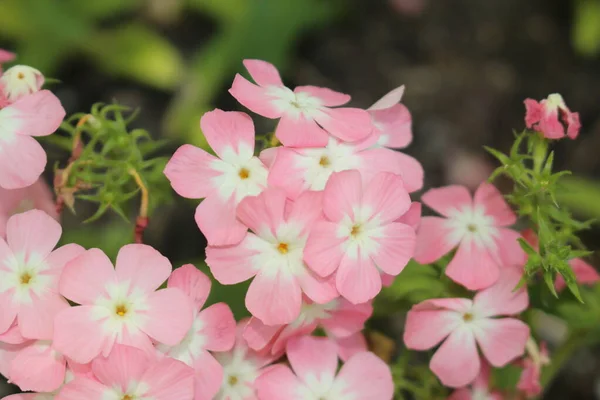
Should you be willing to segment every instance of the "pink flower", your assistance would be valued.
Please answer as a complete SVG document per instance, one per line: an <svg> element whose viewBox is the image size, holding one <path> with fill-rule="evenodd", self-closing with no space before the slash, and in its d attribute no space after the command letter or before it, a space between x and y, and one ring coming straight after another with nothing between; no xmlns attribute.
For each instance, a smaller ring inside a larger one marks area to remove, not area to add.
<svg viewBox="0 0 600 400"><path fill-rule="evenodd" d="M277 70L272 64L259 60L244 60L244 65L257 84L253 84L237 73L229 92L243 105L258 114L268 118L275 119L280 118L275 134L284 146L291 147L322 147L326 145L330 134L341 140L351 142L360 140L368 136L373 128L369 115L365 110L354 108L330 108L342 105L350 101L350 96L324 88L311 86L304 86L296 87L294 91L284 86Z"/></svg>
<svg viewBox="0 0 600 400"><path fill-rule="evenodd" d="M400 86L387 94L374 104L367 110L371 116L375 127L374 132L377 138L377 146L393 148L405 148L411 143L413 135L412 132L412 117L407 107L400 103L402 97L404 92L404 86Z"/></svg>
<svg viewBox="0 0 600 400"><path fill-rule="evenodd" d="M303 252L309 231L322 212L322 192L306 192L286 209L286 197L282 190L271 187L259 195L245 198L238 207L238 219L252 230L239 245L226 247L208 247L206 261L216 279L223 284L236 284L254 277L246 296L246 306L252 315L269 325L288 324L297 318L300 312L303 293L316 303L326 303L338 296L332 281L316 277L303 263Z"/></svg>
<svg viewBox="0 0 600 400"><path fill-rule="evenodd" d="M319 191L324 189L327 182L333 173L354 169L359 171L365 181L370 181L378 172L388 172L397 174L401 176L408 191L412 192L420 189L423 185L424 173L421 164L414 158L394 150L383 148L368 148L369 143L364 143L357 145L340 142L334 138L330 138L326 148L315 148L295 149L278 147L269 174L268 180L270 185L283 188L289 198L295 198L304 191L309 190ZM274 149L267 149L272 153Z"/></svg>
<svg viewBox="0 0 600 400"><path fill-rule="evenodd" d="M193 315L194 319L192 326L183 340L174 346L158 345L158 350L168 356L183 362L195 369L195 395L194 400L211 400L219 390L223 379L223 368L209 352L222 352L231 350L234 345L236 333L236 323L230 308L224 303L214 304L202 310L210 292L211 282L207 276L190 263L174 270L168 281L168 287L177 288L183 291L193 301L194 307Z"/></svg>
<svg viewBox="0 0 600 400"><path fill-rule="evenodd" d="M70 308L68 304L58 293L59 277L66 263L84 251L81 246L73 244L66 245L53 251L60 238L62 231L61 225L41 210L32 210L25 213L12 216L7 222L7 242L0 238L0 311L0 333L5 333L18 319L18 328L25 338L47 340L52 338L54 318L59 311Z"/></svg>
<svg viewBox="0 0 600 400"><path fill-rule="evenodd" d="M565 137L565 127L567 136L572 139L576 139L580 131L581 125L578 113L570 111L560 94L555 93L550 95L545 99L539 102L532 99L527 99L524 101L526 109L525 123L528 128L534 129L542 133L547 139L560 139Z"/></svg>
<svg viewBox="0 0 600 400"><path fill-rule="evenodd" d="M243 328L247 323L247 319L239 322L236 332L236 342L234 347L230 352L215 353L215 357L222 366L224 373L220 391L217 394L214 400L257 400L255 389L255 380L269 369L269 364L275 361L273 357L260 354L248 348L245 341L242 337Z"/></svg>
<svg viewBox="0 0 600 400"><path fill-rule="evenodd" d="M1 64L12 61L16 58L16 55L13 53L3 49L0 49L0 64Z"/></svg>
<svg viewBox="0 0 600 400"><path fill-rule="evenodd" d="M9 103L13 103L19 99L39 91L43 85L45 79L41 72L34 68L23 65L16 65L5 71L0 78L0 90L3 96Z"/></svg>
<svg viewBox="0 0 600 400"><path fill-rule="evenodd" d="M202 116L201 126L208 143L220 158L211 155L203 150L190 145L185 145L179 148L168 163L164 172L177 193L186 198L204 199L197 208L195 218L199 227L206 237L210 245L217 246L238 244L244 237L247 229L236 217L236 207L244 197L257 195L263 191L267 184L268 171L259 159L253 155L255 142L254 127L252 121L248 115L238 112L226 112L217 109Z"/></svg>
<svg viewBox="0 0 600 400"><path fill-rule="evenodd" d="M372 353L364 352L356 354L347 361L336 376L338 361L336 345L325 338L305 336L291 340L287 346L287 357L292 369L282 364L274 366L257 379L256 385L258 396L261 400L278 400L282 399L291 400L317 399L346 400L392 400L394 387L389 367L380 359Z"/></svg>
<svg viewBox="0 0 600 400"><path fill-rule="evenodd" d="M154 360L144 352L136 348L116 344L108 356L95 359L92 363L92 372L96 379L83 376L76 376L74 380L64 386L55 399L60 400L101 400L110 399L121 400L125 399L182 400L194 400L194 371L190 367L179 361L166 357Z"/></svg>
<svg viewBox="0 0 600 400"><path fill-rule="evenodd" d="M60 388L64 382L71 379L74 370L79 373L88 372L89 365L79 365L67 360L63 355L55 350L50 341L35 341L18 351L11 363L8 376L13 384L16 384L22 391L33 391L45 393L54 392ZM69 371L71 373L71 377L67 376Z"/></svg>
<svg viewBox="0 0 600 400"><path fill-rule="evenodd" d="M502 400L503 398L499 392L490 392L489 388L490 374L490 366L486 363L482 363L481 368L481 372L470 386L470 388L462 388L455 390L447 400Z"/></svg>
<svg viewBox="0 0 600 400"><path fill-rule="evenodd" d="M266 325L256 318L252 318L244 329L244 336L250 348L261 352L267 350L274 356L280 355L284 352L287 342L292 338L311 334L320 326L329 337L337 342L344 360L358 351L366 351L366 343L361 342L359 333L364 329L365 321L371 316L373 309L371 304L367 303L355 305L343 299L335 299L325 304L312 303L307 301L303 302L300 314L296 320L287 325Z"/></svg>
<svg viewBox="0 0 600 400"><path fill-rule="evenodd" d="M594 267L580 258L575 258L568 261L575 276L577 283L587 285L593 285L600 280L600 276ZM539 247L539 241L537 236L534 231L530 229L527 229L521 233L523 237L533 248L538 249ZM562 275L558 274L554 283L556 291L559 292L563 290L567 286Z"/></svg>
<svg viewBox="0 0 600 400"><path fill-rule="evenodd" d="M150 338L167 345L175 345L183 339L191 327L193 315L191 302L180 289L169 288L156 291L169 276L171 271L171 263L152 247L139 244L131 244L123 247L118 254L115 269L105 253L98 249L90 249L67 264L60 280L60 293L68 299L81 305L63 310L56 316L54 334L54 348L78 363L88 363L100 354L107 356L116 343L140 348L150 353L155 352Z"/></svg>
<svg viewBox="0 0 600 400"><path fill-rule="evenodd" d="M527 350L530 355L523 360L523 370L516 388L522 391L528 397L535 397L541 394L542 388L540 383L541 371L542 367L550 363L549 356L544 342L539 349L534 340L530 338L527 343Z"/></svg>
<svg viewBox="0 0 600 400"><path fill-rule="evenodd" d="M396 221L409 210L411 202L402 180L398 175L384 172L378 174L365 185L362 180L361 174L354 169L333 174L327 183L323 196L323 209L325 218L315 224L310 233L306 246L304 258L309 267L322 277L327 277L335 273L336 286L340 294L354 304L364 303L375 297L382 288L381 272L394 276L399 274L414 254L415 242L415 233L412 227Z"/></svg>
<svg viewBox="0 0 600 400"><path fill-rule="evenodd" d="M22 189L8 190L0 188L0 237L5 237L6 231L6 222L11 215L21 213L35 208L43 211L58 221L58 215L54 203L52 194L47 184L41 178L32 185Z"/></svg>
<svg viewBox="0 0 600 400"><path fill-rule="evenodd" d="M0 187L7 189L17 189L31 185L39 178L46 165L47 159L44 150L33 137L50 135L59 127L65 115L65 111L57 98L50 91L44 90L21 98L14 103L0 110Z"/></svg>
<svg viewBox="0 0 600 400"><path fill-rule="evenodd" d="M525 254L518 243L519 233L506 227L516 223L516 216L505 201L499 191L492 184L482 183L477 190L473 199L466 188L461 186L448 186L430 190L422 196L422 202L445 217L423 217L417 235L417 244L415 254L415 260L423 265L434 262L457 246L457 250L446 270L446 275L456 282L471 290L477 290L485 288L497 281L500 267L506 265L517 265L525 263Z"/></svg>
<svg viewBox="0 0 600 400"><path fill-rule="evenodd" d="M529 327L521 321L514 318L491 318L497 316L517 315L528 307L528 298L526 290L522 288L513 292L522 275L516 267L507 267L502 270L501 277L496 284L476 294L473 300L461 298L431 299L418 304L408 312L403 341L410 350L425 350L433 348L443 341L431 360L430 368L446 387L462 387L472 382L480 372L481 364L477 348L478 343L486 360L494 367L501 367L523 354L529 334Z"/></svg>

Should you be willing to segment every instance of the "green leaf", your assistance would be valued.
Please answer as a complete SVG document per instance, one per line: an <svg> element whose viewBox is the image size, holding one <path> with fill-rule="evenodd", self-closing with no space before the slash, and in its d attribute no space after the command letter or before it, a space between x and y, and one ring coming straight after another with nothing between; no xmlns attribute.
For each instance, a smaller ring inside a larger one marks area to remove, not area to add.
<svg viewBox="0 0 600 400"><path fill-rule="evenodd" d="M554 282L554 274L550 271L545 271L543 274L543 278L547 286L550 291L554 296L554 297L558 298L558 295L555 289Z"/></svg>

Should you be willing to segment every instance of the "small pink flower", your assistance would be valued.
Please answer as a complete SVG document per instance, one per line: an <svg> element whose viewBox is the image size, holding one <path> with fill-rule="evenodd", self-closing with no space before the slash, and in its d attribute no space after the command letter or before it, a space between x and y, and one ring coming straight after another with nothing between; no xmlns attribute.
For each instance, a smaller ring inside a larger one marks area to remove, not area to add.
<svg viewBox="0 0 600 400"><path fill-rule="evenodd" d="M227 247L208 247L206 261L216 279L223 284L236 284L254 277L246 296L246 306L252 315L269 325L288 324L297 318L300 312L303 293L315 302L326 303L338 296L332 281L317 277L307 268L303 261L303 252L310 229L322 213L322 192L306 192L286 209L287 200L283 191L270 187L258 196L246 197L238 207L238 219L250 228L253 233L249 233L239 245Z"/></svg>
<svg viewBox="0 0 600 400"><path fill-rule="evenodd" d="M65 111L60 102L52 93L47 90L43 90L21 98L12 104L0 110L0 188L11 189L18 189L31 185L39 178L45 167L47 161L46 154L41 146L33 137L50 135L59 127L65 115Z"/></svg>
<svg viewBox="0 0 600 400"><path fill-rule="evenodd" d="M431 299L418 304L409 311L404 332L404 342L409 349L418 350L425 350L433 348L443 341L431 360L430 368L446 387L462 387L472 382L480 374L481 363L477 348L478 344L486 360L494 367L501 367L523 354L529 334L529 327L520 320L513 318L491 318L497 316L506 316L518 314L528 307L528 298L526 290L522 288L513 292L522 275L516 267L504 267L500 278L496 284L476 294L473 300L461 298Z"/></svg>
<svg viewBox="0 0 600 400"><path fill-rule="evenodd" d="M5 71L0 78L0 90L3 96L9 103L13 103L19 99L37 92L40 90L44 83L44 77L41 72L34 68L23 65L16 65Z"/></svg>
<svg viewBox="0 0 600 400"><path fill-rule="evenodd" d="M66 380L70 380L67 373L73 370L81 371L85 371L90 367L85 365L79 365L67 360L63 355L55 350L50 341L35 341L18 351L11 363L8 376L13 384L17 385L22 391L33 391L45 393L54 392L60 388Z"/></svg>
<svg viewBox="0 0 600 400"><path fill-rule="evenodd" d="M81 305L63 310L56 316L54 334L54 348L78 363L88 363L100 354L108 356L115 344L124 344L145 350L150 354L155 352L151 338L158 342L173 346L180 342L191 328L193 316L191 300L180 290L175 288L168 288L156 291L171 273L171 262L152 247L140 244L131 244L123 247L118 253L115 269L107 256L100 249L90 249L66 265L60 280L60 293L68 299Z"/></svg>
<svg viewBox="0 0 600 400"><path fill-rule="evenodd" d="M137 399L170 400L194 400L194 370L182 362L166 357L159 359L153 359L144 352L136 348L122 345L116 345L107 357L96 358L92 363L92 372L96 379L83 376L76 376L74 380L64 386L55 398L57 400L110 400Z"/></svg>
<svg viewBox="0 0 600 400"><path fill-rule="evenodd" d="M199 227L206 237L210 245L217 246L238 244L244 237L247 229L236 217L236 207L244 197L257 195L263 191L267 184L268 171L261 161L254 154L255 137L253 122L247 114L236 112L226 112L216 109L202 116L201 126L208 143L220 158L213 156L201 149L190 145L185 145L179 148L168 163L164 172L178 194L187 198L204 199L197 208L195 218Z"/></svg>
<svg viewBox="0 0 600 400"><path fill-rule="evenodd" d="M60 238L62 231L61 225L41 210L32 210L11 217L7 224L7 242L0 238L0 311L0 334L8 331L16 320L21 334L26 338L47 340L52 338L54 318L60 311L69 308L68 304L58 293L59 278L65 264L85 250L81 246L74 244L65 245L53 251Z"/></svg>
<svg viewBox="0 0 600 400"><path fill-rule="evenodd" d="M58 221L58 215L54 203L52 194L47 184L42 179L38 179L34 184L25 188L12 190L8 190L0 188L0 237L5 237L6 231L6 223L9 217L15 214L24 212L35 208L43 211Z"/></svg>
<svg viewBox="0 0 600 400"><path fill-rule="evenodd" d="M523 360L523 370L516 388L521 391L529 398L538 397L542 392L542 387L540 383L541 371L542 367L550 363L548 352L544 343L542 343L541 348L538 348L534 340L530 338L527 344L527 349L529 354L530 355Z"/></svg>
<svg viewBox="0 0 600 400"><path fill-rule="evenodd" d="M295 198L304 191L309 190L319 191L324 189L327 182L333 173L354 169L359 171L365 181L371 180L377 173L384 172L394 173L401 176L408 191L412 192L421 189L423 184L424 174L421 164L411 156L386 148L369 148L367 142L357 145L340 142L334 138L330 138L328 144L323 148L311 148L297 149L278 147L269 174L268 180L270 185L283 188L289 198ZM267 149L273 154L273 149Z"/></svg>
<svg viewBox="0 0 600 400"><path fill-rule="evenodd" d="M506 227L516 223L516 216L505 201L499 191L492 184L482 183L476 191L473 200L466 188L461 186L448 186L430 190L422 196L422 202L445 217L423 217L417 235L417 243L414 260L422 264L432 263L458 246L457 250L446 270L446 275L456 282L471 290L484 289L498 280L500 267L506 265L522 265L525 260L525 254L518 243L519 233Z"/></svg>
<svg viewBox="0 0 600 400"><path fill-rule="evenodd" d="M244 65L256 83L254 84L237 74L229 92L243 105L258 114L273 119L280 118L275 134L284 146L291 147L322 147L326 145L330 134L341 140L351 142L360 140L368 136L373 128L370 117L365 110L354 108L331 108L343 105L350 101L350 96L324 88L311 86L297 86L294 91L284 86L277 70L272 64L259 60L244 60Z"/></svg>
<svg viewBox="0 0 600 400"><path fill-rule="evenodd" d="M489 388L490 374L490 368L488 364L484 362L481 366L481 372L470 386L469 388L466 387L455 390L447 400L502 400L503 396L498 391L490 392Z"/></svg>
<svg viewBox="0 0 600 400"><path fill-rule="evenodd" d="M193 301L194 307L193 315L194 319L192 326L183 340L174 346L158 345L158 350L168 356L183 362L195 369L195 395L194 400L211 400L219 390L223 379L223 368L209 352L222 352L231 350L234 345L236 334L236 323L230 308L224 303L218 303L202 309L210 293L211 283L210 279L193 265L187 264L173 271L168 281L168 287L177 288L183 291Z"/></svg>
<svg viewBox="0 0 600 400"><path fill-rule="evenodd" d="M3 49L0 49L0 64L3 64L7 62L13 61L16 57L17 56L13 53Z"/></svg>
<svg viewBox="0 0 600 400"><path fill-rule="evenodd" d="M387 94L375 103L367 110L371 116L375 127L374 134L377 138L377 146L393 148L406 148L411 142L413 137L412 130L412 117L407 107L400 102L404 92L404 86L400 86Z"/></svg>
<svg viewBox="0 0 600 400"><path fill-rule="evenodd" d="M242 332L248 321L243 319L238 324L236 332L236 342L234 347L231 351L213 354L223 368L224 373L221 387L214 400L258 400L255 389L255 380L271 367L268 366L274 361L273 357L258 353L248 348L245 341L242 336Z"/></svg>
<svg viewBox="0 0 600 400"><path fill-rule="evenodd" d="M343 299L335 299L325 304L318 304L307 301L303 302L301 312L297 319L288 325L266 325L256 318L252 318L244 330L244 336L250 348L260 352L267 351L274 356L281 355L285 350L285 346L290 339L297 337L311 334L320 326L327 335L341 346L339 350L343 353L344 360L356 352L361 350L366 351L366 343L360 341L360 335L355 336L363 330L366 320L371 316L373 309L371 304L367 303L355 305Z"/></svg>
<svg viewBox="0 0 600 400"><path fill-rule="evenodd" d="M539 131L548 139L560 139L565 137L565 127L567 136L572 139L576 139L580 131L581 125L578 113L570 111L560 94L555 93L550 95L545 99L539 102L532 99L527 99L524 101L526 108L525 122L527 127Z"/></svg>
<svg viewBox="0 0 600 400"><path fill-rule="evenodd" d="M577 283L587 285L593 285L600 280L600 276L594 267L580 258L575 258L568 261L575 276ZM533 248L538 249L539 247L539 241L534 231L530 229L527 229L521 233L523 237ZM558 274L554 283L556 291L559 292L565 289L566 285L565 281L562 275Z"/></svg>
<svg viewBox="0 0 600 400"><path fill-rule="evenodd" d="M326 338L305 336L290 341L287 346L287 357L292 369L282 364L274 366L257 379L256 384L258 396L261 400L293 400L316 399L339 400L392 400L394 387L389 367L381 359L369 352L363 352L353 355L342 367L337 375L338 361L336 345Z"/></svg>
<svg viewBox="0 0 600 400"><path fill-rule="evenodd" d="M394 276L399 274L414 254L415 242L415 233L412 227L396 221L409 210L411 202L402 180L398 175L384 172L378 174L367 183L363 183L360 173L354 169L333 174L327 183L323 196L323 209L325 218L317 222L312 229L308 238L304 255L304 259L310 268L322 277L335 276L337 289L342 296L355 304L367 302L379 293L382 285L381 272Z"/></svg>

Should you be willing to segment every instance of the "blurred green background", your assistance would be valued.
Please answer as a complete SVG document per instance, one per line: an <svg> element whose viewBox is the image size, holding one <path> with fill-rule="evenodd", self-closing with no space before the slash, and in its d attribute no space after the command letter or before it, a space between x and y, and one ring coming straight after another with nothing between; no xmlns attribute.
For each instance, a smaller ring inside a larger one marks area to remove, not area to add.
<svg viewBox="0 0 600 400"><path fill-rule="evenodd" d="M523 98L541 99L554 92L561 92L572 110L581 112L584 129L578 141L562 141L555 146L558 167L573 170L577 177L566 181L562 200L584 218L600 218L600 118L600 57L600 0L109 0L0 0L0 47L17 52L19 63L31 65L61 82L52 86L69 113L87 111L95 101L116 101L142 110L136 124L156 137L170 140L164 154L172 153L182 143L206 146L199 128L200 115L213 108L242 109L227 91L244 58L261 58L277 65L286 83L324 86L353 95L353 104L365 108L394 87L406 84L405 102L413 114L414 143L405 151L421 160L426 172L426 188L453 182L475 187L495 165L482 149L483 144L506 150L512 141L512 129L523 129ZM154 215L145 238L178 265L191 261L203 268L205 241L192 220L196 202L174 197L173 202L160 208ZM87 247L100 247L114 257L119 247L130 240L132 225L110 217L87 227L78 223L94 211L81 204L76 216L67 215L65 241L76 241ZM594 378L585 373L565 378L557 393L583 399L594 398ZM245 314L243 304L244 284L233 288L214 285L211 301L227 301L239 317ZM600 233L597 229L587 233L585 239L591 249L598 248ZM257 133L271 132L274 124L256 116ZM65 162L67 154L51 153L51 162ZM600 368L597 356L590 361L597 372Z"/></svg>

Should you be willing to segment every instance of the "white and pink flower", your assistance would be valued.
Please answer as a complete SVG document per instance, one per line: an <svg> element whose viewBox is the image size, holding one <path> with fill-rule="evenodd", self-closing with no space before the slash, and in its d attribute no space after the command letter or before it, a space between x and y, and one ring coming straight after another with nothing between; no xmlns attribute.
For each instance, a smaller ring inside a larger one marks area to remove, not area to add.
<svg viewBox="0 0 600 400"><path fill-rule="evenodd" d="M384 172L378 174L366 184L357 170L349 170L333 174L326 185L323 196L323 210L325 218L316 223L310 233L305 250L304 259L311 269L322 277L335 276L337 289L342 296L355 304L367 302L373 298L380 292L382 285L381 273L397 276L413 256L415 245L415 233L413 227L397 221L410 209L411 200L400 176Z"/></svg>
<svg viewBox="0 0 600 400"><path fill-rule="evenodd" d="M205 114L201 120L201 127L206 140L219 157L214 156L199 148L189 145L184 145L177 150L167 165L164 172L178 194L187 198L204 199L197 208L195 218L200 229L206 237L210 245L217 246L238 244L245 236L247 228L236 217L236 207L244 197L257 195L263 191L267 185L268 170L254 154L255 138L253 122L247 114L236 112L227 112L217 109Z"/></svg>
<svg viewBox="0 0 600 400"><path fill-rule="evenodd" d="M0 311L0 334L4 333L15 326L14 323L18 321L18 328L23 337L30 339L48 340L52 338L55 315L61 311L69 308L67 301L59 295L59 279L66 263L82 253L85 249L75 244L69 244L54 250L63 231L59 223L42 211L32 210L12 217L8 221L6 231L6 241L0 237Z"/></svg>
<svg viewBox="0 0 600 400"><path fill-rule="evenodd" d="M223 352L231 350L234 345L236 334L236 323L230 308L224 303L216 303L202 310L210 292L211 284L210 279L193 265L187 264L173 271L168 281L168 287L181 289L193 301L194 306L192 326L182 341L173 346L159 344L157 347L159 351L167 356L183 362L192 367L195 372L195 395L194 400L211 400L219 390L223 379L223 369L210 352Z"/></svg>
<svg viewBox="0 0 600 400"><path fill-rule="evenodd" d="M209 246L206 251L207 257L206 261L216 279L223 284L235 284L254 277L246 296L246 306L252 315L269 325L278 325L292 323L300 314L303 293L316 303L326 303L339 296L331 280L319 278L307 268L303 260L304 249L308 235L314 223L322 215L322 192L305 192L293 204L289 204L283 191L275 188L270 188L259 195L245 198L238 207L238 218L254 233L249 233L239 245L226 247L217 247Z"/></svg>
<svg viewBox="0 0 600 400"><path fill-rule="evenodd" d="M412 130L412 117L407 107L400 103L404 93L405 89L404 85L392 90L367 109L372 118L375 129L373 133L376 137L376 142L378 146L392 148L406 148L411 142L413 137Z"/></svg>
<svg viewBox="0 0 600 400"><path fill-rule="evenodd" d="M579 113L571 111L566 105L561 95L557 93L549 95L547 98L539 102L533 99L527 99L524 101L526 108L525 122L527 127L534 129L542 133L545 138L552 139L560 139L566 136L572 139L576 139L581 128Z"/></svg>
<svg viewBox="0 0 600 400"><path fill-rule="evenodd" d="M240 75L236 76L229 92L243 105L254 112L267 118L276 119L280 118L275 134L285 147L324 147L328 142L330 134L343 141L354 142L366 138L371 132L373 128L369 114L364 110L356 108L334 108L345 104L350 101L350 96L324 88L311 86L297 86L293 91L284 85L276 68L270 63L259 60L244 60L244 65L256 83L251 83Z"/></svg>
<svg viewBox="0 0 600 400"><path fill-rule="evenodd" d="M19 99L37 92L42 89L45 79L42 73L38 70L32 67L24 65L15 65L4 72L0 77L0 90L1 96L8 101L8 104L13 103Z"/></svg>
<svg viewBox="0 0 600 400"><path fill-rule="evenodd" d="M528 305L528 295L524 288L514 291L521 278L521 273L517 267L507 267L502 270L502 275L496 284L476 294L473 300L462 298L431 299L413 306L407 317L404 335L404 342L409 349L418 350L429 350L443 341L431 360L430 368L446 387L462 387L474 381L481 371L481 361L477 348L478 344L486 360L494 367L503 367L524 353L530 331L526 324L516 318L492 318L499 316L513 316L525 310Z"/></svg>
<svg viewBox="0 0 600 400"><path fill-rule="evenodd" d="M56 350L78 363L88 363L101 354L107 357L116 343L137 347L151 354L155 352L152 340L171 346L178 344L186 335L192 326L193 314L191 301L180 289L172 288L157 290L167 279L171 272L171 263L152 247L140 244L131 244L123 247L118 253L115 269L108 257L100 249L90 249L66 265L60 280L60 293L70 300L81 305L63 310L56 315L53 342Z"/></svg>
<svg viewBox="0 0 600 400"><path fill-rule="evenodd" d="M422 197L422 202L445 217L423 217L417 235L417 244L415 254L415 260L420 263L427 264L434 262L458 246L458 248L446 269L446 276L470 290L477 290L485 288L495 283L499 277L501 266L523 265L526 257L517 240L521 234L507 227L516 222L516 216L497 189L492 184L482 183L477 190L473 198L464 186L448 186L429 190Z"/></svg>
<svg viewBox="0 0 600 400"><path fill-rule="evenodd" d="M336 345L326 338L321 338L306 336L299 338L293 339L288 343L286 352L291 368L282 364L274 366L257 379L256 384L258 396L261 400L305 400L309 399L330 400L392 400L394 387L389 367L381 359L369 352L363 352L352 355L337 373L338 359Z"/></svg>

